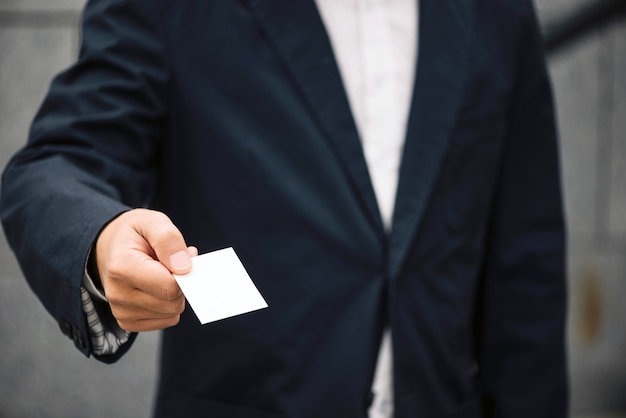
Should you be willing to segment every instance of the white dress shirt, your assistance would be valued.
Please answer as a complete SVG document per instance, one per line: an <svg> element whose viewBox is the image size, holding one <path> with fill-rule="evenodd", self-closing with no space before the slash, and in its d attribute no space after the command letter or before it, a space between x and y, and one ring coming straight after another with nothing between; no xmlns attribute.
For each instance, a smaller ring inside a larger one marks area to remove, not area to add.
<svg viewBox="0 0 626 418"><path fill-rule="evenodd" d="M413 89L415 66L417 58L418 16L418 0L315 0L329 36L359 134L383 222L388 232L391 227L400 164ZM391 336L388 329L384 334L379 353L372 389L374 399L369 411L370 418L389 418L393 416L393 386Z"/></svg>
<svg viewBox="0 0 626 418"><path fill-rule="evenodd" d="M400 163L413 88L417 48L417 0L315 0L329 36L358 131L384 225L388 231L391 226ZM107 302L105 297L94 285L86 272L81 291L83 307L88 319L93 350L95 354L108 355L115 353L129 338L129 334L114 324L104 324L94 303L98 301ZM369 411L370 418L391 418L393 414L391 335L386 331L382 341L372 388L374 399Z"/></svg>

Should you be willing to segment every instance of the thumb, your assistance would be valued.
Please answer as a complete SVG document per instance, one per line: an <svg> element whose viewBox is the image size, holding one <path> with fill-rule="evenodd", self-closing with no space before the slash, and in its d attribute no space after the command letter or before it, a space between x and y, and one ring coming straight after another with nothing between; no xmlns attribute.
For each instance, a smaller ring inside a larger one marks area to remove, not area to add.
<svg viewBox="0 0 626 418"><path fill-rule="evenodd" d="M157 211L145 210L146 214L142 216L145 221L140 223L138 231L153 249L157 259L172 273L177 274L186 274L191 270L192 266L191 258L182 234L165 214Z"/></svg>

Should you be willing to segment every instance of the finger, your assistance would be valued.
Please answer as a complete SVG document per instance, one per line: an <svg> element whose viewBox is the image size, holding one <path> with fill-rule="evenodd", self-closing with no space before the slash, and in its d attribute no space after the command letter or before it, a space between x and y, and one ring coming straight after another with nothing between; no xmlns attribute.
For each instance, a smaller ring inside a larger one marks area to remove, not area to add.
<svg viewBox="0 0 626 418"><path fill-rule="evenodd" d="M182 293L176 281L168 269L158 261L151 258L140 252L133 252L118 256L108 265L107 274L107 278L115 284L105 287L107 299L122 303L126 300L133 301L131 293L135 290L143 292L163 301L173 301L181 297Z"/></svg>
<svg viewBox="0 0 626 418"><path fill-rule="evenodd" d="M189 246L187 249L188 253L190 257L194 257L198 256L198 249L194 246Z"/></svg>
<svg viewBox="0 0 626 418"><path fill-rule="evenodd" d="M155 211L144 210L146 217L141 222L137 222L135 226L138 232L148 243L153 250L158 260L171 272L175 274L187 274L191 269L192 265L191 258L188 253L186 244L181 233L166 215Z"/></svg>
<svg viewBox="0 0 626 418"><path fill-rule="evenodd" d="M124 330L128 332L143 332L160 330L177 325L180 321L180 316L174 316L166 318L160 318L154 319L154 318L134 320L117 320L119 326Z"/></svg>
<svg viewBox="0 0 626 418"><path fill-rule="evenodd" d="M169 314L161 313L150 311L135 307L124 306L118 305L111 305L111 310L115 318L119 321L126 322L130 322L148 319L166 319L172 317L179 316L180 313L173 314Z"/></svg>
<svg viewBox="0 0 626 418"><path fill-rule="evenodd" d="M138 318L142 316L149 317L153 314L157 317L162 317L180 314L184 311L185 305L185 298L181 293L181 296L172 300L164 300L155 297L138 289L134 289L121 297L108 297L112 310L116 310L116 317L120 316L125 317L133 316Z"/></svg>
<svg viewBox="0 0 626 418"><path fill-rule="evenodd" d="M118 321L128 323L147 319L164 320L174 317L178 317L183 312L171 314L159 313L145 310L140 308L116 305L112 305L111 308L113 315Z"/></svg>

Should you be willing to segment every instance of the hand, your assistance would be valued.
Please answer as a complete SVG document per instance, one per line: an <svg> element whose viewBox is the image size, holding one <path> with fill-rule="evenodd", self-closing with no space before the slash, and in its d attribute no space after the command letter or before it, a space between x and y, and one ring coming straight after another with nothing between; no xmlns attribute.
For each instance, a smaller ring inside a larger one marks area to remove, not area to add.
<svg viewBox="0 0 626 418"><path fill-rule="evenodd" d="M191 257L198 254L196 247L187 247L182 235L167 216L160 212L144 209L135 209L122 214L105 226L96 241L96 262L104 292L109 302L113 315L122 329L133 332L163 329L177 324L185 306L185 298L172 274L187 274L192 268Z"/></svg>

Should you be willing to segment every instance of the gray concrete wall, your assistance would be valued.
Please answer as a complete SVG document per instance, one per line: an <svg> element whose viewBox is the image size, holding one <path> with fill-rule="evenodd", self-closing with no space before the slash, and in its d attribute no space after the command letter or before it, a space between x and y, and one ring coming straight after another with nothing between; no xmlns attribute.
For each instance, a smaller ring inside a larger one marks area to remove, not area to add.
<svg viewBox="0 0 626 418"><path fill-rule="evenodd" d="M73 343L60 332L57 324L30 291L2 235L0 244L0 417L148 417L155 383L158 342L158 333L147 333L140 335L134 348L117 364L108 366L84 357L74 348ZM44 95L52 76L72 62L76 55L78 40L77 24L82 0L0 0L0 167L4 167L9 157L24 143L30 122Z"/></svg>
<svg viewBox="0 0 626 418"><path fill-rule="evenodd" d="M626 286L626 22L622 21L593 32L590 36L549 58L558 108L570 253L569 261L570 309L568 332L571 370L573 415L579 418L626 416L626 314L626 305L622 302ZM4 239L0 238L0 417L6 417L147 417L151 407L158 349L158 333L141 334L132 350L115 365L104 365L80 355L29 289ZM29 125L53 75L71 63L75 56L78 42L77 24L83 0L0 0L0 169L25 140ZM568 10L589 0L538 0L537 4L542 22L548 22Z"/></svg>
<svg viewBox="0 0 626 418"><path fill-rule="evenodd" d="M626 417L626 304L622 303L626 292L626 19L622 18L602 28L593 31L585 38L550 56L549 61L556 97L561 142L566 212L569 234L569 283L570 289L569 342L572 389L572 406L574 411L612 411ZM541 19L546 24L577 5L583 5L590 0L543 0L538 3Z"/></svg>

